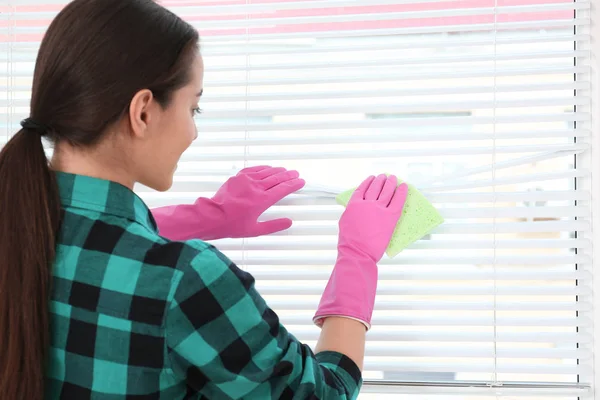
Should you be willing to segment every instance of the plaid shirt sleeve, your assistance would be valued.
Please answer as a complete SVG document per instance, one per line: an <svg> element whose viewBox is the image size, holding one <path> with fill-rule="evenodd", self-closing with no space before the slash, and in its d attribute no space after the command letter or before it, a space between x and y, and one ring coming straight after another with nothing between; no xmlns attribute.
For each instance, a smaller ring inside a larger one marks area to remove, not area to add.
<svg viewBox="0 0 600 400"><path fill-rule="evenodd" d="M281 325L277 316L266 304L254 287L254 278L238 267L212 246L208 246L196 256L175 284L166 321L166 343L172 371L185 378L189 386L208 398L230 399L356 399L362 382L361 373L355 363L342 354L334 352L322 352L315 355L307 345L301 343Z"/></svg>

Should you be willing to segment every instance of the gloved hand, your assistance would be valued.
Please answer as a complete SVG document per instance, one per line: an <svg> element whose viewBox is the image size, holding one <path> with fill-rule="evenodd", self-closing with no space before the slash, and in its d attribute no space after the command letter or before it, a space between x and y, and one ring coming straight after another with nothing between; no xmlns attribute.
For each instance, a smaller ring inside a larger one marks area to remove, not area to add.
<svg viewBox="0 0 600 400"><path fill-rule="evenodd" d="M376 178L371 176L360 185L351 198L339 222L338 257L331 276L323 294L313 321L320 327L325 317L340 316L355 319L363 323L369 330L375 299L378 275L377 264L383 256L402 213L408 190L407 184L397 185L397 177L380 175Z"/></svg>
<svg viewBox="0 0 600 400"><path fill-rule="evenodd" d="M299 190L305 185L305 181L300 179L297 171L265 166L258 166L244 169L234 176L228 179L212 198L198 198L193 204L162 207L153 209L152 213L156 221L161 235L172 240L181 240L196 239L211 240L225 238L253 237L270 234L287 229L292 226L292 220L287 218L278 219L262 222L256 220L270 207L287 196Z"/></svg>

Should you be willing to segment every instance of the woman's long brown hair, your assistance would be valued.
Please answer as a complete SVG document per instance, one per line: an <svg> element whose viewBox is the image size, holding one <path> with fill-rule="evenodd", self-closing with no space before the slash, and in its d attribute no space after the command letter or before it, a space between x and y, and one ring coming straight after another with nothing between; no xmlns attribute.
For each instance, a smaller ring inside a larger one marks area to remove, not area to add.
<svg viewBox="0 0 600 400"><path fill-rule="evenodd" d="M57 184L44 150L42 136L54 144L63 141L79 147L93 146L100 141L110 126L118 122L127 112L129 103L137 91L149 88L162 107L168 106L172 93L188 83L191 63L197 52L198 34L193 27L151 0L75 0L62 10L50 25L41 44L35 68L30 107L30 118L48 129L42 131L23 129L16 133L0 152L0 400L43 400L46 362L50 348L52 323L49 319L52 273L57 237L60 233L60 204Z"/></svg>

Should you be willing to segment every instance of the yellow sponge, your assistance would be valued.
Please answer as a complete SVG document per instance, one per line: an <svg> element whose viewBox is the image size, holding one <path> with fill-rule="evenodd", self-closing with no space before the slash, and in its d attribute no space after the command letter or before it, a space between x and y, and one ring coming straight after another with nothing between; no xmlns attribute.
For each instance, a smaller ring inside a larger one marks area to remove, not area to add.
<svg viewBox="0 0 600 400"><path fill-rule="evenodd" d="M413 186L408 183L408 192L402 216L396 227L385 253L392 259L394 257L411 244L420 239L429 233L436 227L443 223L444 219L431 203ZM350 199L356 188L354 188L339 194L336 198L337 203L346 207ZM399 184L403 182L399 180Z"/></svg>

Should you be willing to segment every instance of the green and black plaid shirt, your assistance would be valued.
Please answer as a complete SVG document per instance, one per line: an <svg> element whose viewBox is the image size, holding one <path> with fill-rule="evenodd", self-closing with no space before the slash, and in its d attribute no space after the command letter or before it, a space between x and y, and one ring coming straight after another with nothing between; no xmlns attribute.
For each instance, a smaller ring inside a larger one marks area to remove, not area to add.
<svg viewBox="0 0 600 400"><path fill-rule="evenodd" d="M47 376L47 399L140 399L356 399L362 381L359 369L348 357L334 352L312 353L309 347L298 342L280 323L278 318L255 289L253 277L240 269L213 247L201 241L173 242L159 236L156 224L147 206L129 189L116 183L78 175L57 173L63 209L63 217L53 274L53 290L51 302L51 348Z"/></svg>

